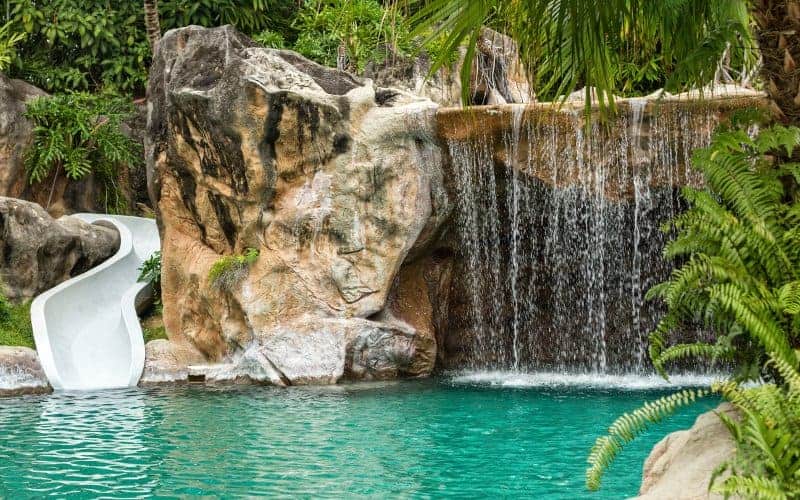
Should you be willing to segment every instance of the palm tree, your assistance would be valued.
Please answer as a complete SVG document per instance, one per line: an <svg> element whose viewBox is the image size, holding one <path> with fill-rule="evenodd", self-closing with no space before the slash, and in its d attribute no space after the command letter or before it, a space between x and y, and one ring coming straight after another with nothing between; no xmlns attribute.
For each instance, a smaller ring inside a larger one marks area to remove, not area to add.
<svg viewBox="0 0 800 500"><path fill-rule="evenodd" d="M144 4L145 24L147 36L152 53L155 54L156 47L161 37L160 23L158 9L157 0L144 0Z"/></svg>
<svg viewBox="0 0 800 500"><path fill-rule="evenodd" d="M432 38L446 36L446 43L438 62L443 63L448 53L454 53L465 40L469 51L473 51L481 27L486 24L499 25L519 42L530 80L539 95L567 95L580 86L595 87L600 106L613 106L613 92L618 81L617 66L620 51L625 47L652 51L668 73L667 88L702 87L712 80L726 49L734 47L738 63L754 65L759 53L762 58L761 73L768 94L783 121L796 123L800 117L800 74L794 62L800 57L800 3L791 0L603 0L406 0L400 2L416 10L413 20L421 32L430 32ZM462 82L469 82L470 65L463 65Z"/></svg>
<svg viewBox="0 0 800 500"><path fill-rule="evenodd" d="M800 75L796 63L800 57L800 4L791 0L753 0L751 10L756 26L756 35L763 60L761 75L765 84L765 89L785 121L791 123L800 123Z"/></svg>

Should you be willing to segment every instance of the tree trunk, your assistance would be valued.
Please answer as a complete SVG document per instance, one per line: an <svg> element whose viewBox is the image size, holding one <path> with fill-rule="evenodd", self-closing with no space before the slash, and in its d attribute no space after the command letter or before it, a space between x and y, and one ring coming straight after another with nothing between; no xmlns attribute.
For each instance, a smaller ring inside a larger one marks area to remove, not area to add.
<svg viewBox="0 0 800 500"><path fill-rule="evenodd" d="M797 65L800 60L800 0L754 0L752 12L757 25L756 34L763 60L761 75L764 82L766 91L780 120L786 123L800 125L800 71Z"/></svg>
<svg viewBox="0 0 800 500"><path fill-rule="evenodd" d="M144 6L145 24L147 36L152 54L155 54L156 47L161 37L160 23L157 2L157 0L144 0Z"/></svg>

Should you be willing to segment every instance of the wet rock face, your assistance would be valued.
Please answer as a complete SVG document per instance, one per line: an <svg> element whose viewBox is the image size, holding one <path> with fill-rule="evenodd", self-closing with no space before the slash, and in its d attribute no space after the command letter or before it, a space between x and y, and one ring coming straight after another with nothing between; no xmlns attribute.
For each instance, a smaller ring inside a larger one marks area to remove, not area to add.
<svg viewBox="0 0 800 500"><path fill-rule="evenodd" d="M28 394L40 394L52 392L52 389L41 366L38 355L35 350L24 347L18 347L0 346L0 397L7 396L14 396Z"/></svg>
<svg viewBox="0 0 800 500"><path fill-rule="evenodd" d="M16 199L0 197L0 278L4 286L4 292L8 298L15 300L29 299L70 278L87 271L116 253L120 243L117 229L96 224L88 224L72 217L66 216L55 220L38 204Z"/></svg>
<svg viewBox="0 0 800 500"><path fill-rule="evenodd" d="M418 375L431 372L435 352L426 363L415 363L420 330L383 312L402 263L426 253L449 213L448 198L443 188L440 151L433 138L433 113L437 105L399 90L383 89L339 71L325 68L288 51L259 48L229 27L210 29L190 27L168 32L160 43L149 83L150 110L146 148L151 195L157 201L163 248L163 295L165 323L173 343L190 345L211 361L234 360L255 347L288 383L333 383L350 372L357 378L380 378L390 373ZM232 286L220 287L209 281L209 269L221 256L242 254L251 247L261 254ZM374 327L382 334L362 334ZM404 354L381 357L388 351Z"/></svg>

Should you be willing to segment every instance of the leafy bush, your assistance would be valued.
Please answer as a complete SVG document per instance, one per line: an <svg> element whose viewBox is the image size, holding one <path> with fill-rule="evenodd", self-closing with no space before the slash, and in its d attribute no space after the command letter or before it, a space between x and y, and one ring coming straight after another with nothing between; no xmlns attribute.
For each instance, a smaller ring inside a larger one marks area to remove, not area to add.
<svg viewBox="0 0 800 500"><path fill-rule="evenodd" d="M230 290L244 278L249 270L250 266L255 263L259 256L259 250L248 247L242 255L231 255L222 257L213 264L209 272L208 278L212 285L223 290Z"/></svg>
<svg viewBox="0 0 800 500"><path fill-rule="evenodd" d="M286 42L283 36L279 33L270 30L266 30L253 36L253 40L262 45L266 47L271 48L281 49L286 48Z"/></svg>
<svg viewBox="0 0 800 500"><path fill-rule="evenodd" d="M737 406L746 415L742 425L728 423L739 445L737 458L730 466L736 475L721 486L724 492L744 493L746 497L786 498L767 494L777 486L798 487L800 431L796 414L788 413L787 404L799 409L796 343L800 334L800 203L797 199L800 165L789 160L800 143L800 128L776 125L752 136L746 132L748 123L716 132L709 147L695 151L692 164L702 172L707 186L701 190L686 188L683 193L691 208L676 218L667 230L677 230L677 237L665 248L665 256L683 261L667 281L651 289L647 297L664 299L669 310L650 337L650 355L656 368L666 377L665 365L670 361L690 357L726 358L736 368L732 380L712 387ZM703 390L670 396L618 418L609 429L608 435L598 438L590 454L586 480L590 489L599 488L601 475L625 443L633 439L651 423L659 421L679 407L707 393ZM715 342L668 344L668 336L674 331L695 332L698 326L716 336ZM768 384L752 391L740 389L739 382L765 379L787 384L790 390Z"/></svg>
<svg viewBox="0 0 800 500"><path fill-rule="evenodd" d="M140 273L138 279L139 282L149 283L153 288L154 294L156 298L155 303L160 305L161 287L161 266L162 260L161 255L161 251L156 251L147 259L146 259L138 269Z"/></svg>
<svg viewBox="0 0 800 500"><path fill-rule="evenodd" d="M145 33L142 3L135 1L83 0L8 0L12 22L11 32L27 33L27 37L19 46L18 55L11 69L11 75L29 81L51 92L104 89L143 95L151 56ZM255 34L268 28L294 41L295 31L291 24L297 7L295 0L160 0L159 7L162 31L192 24L210 27L231 23L246 34Z"/></svg>
<svg viewBox="0 0 800 500"><path fill-rule="evenodd" d="M13 60L16 56L15 46L19 43L24 40L26 34L22 33L12 32L11 29L12 23L8 22L0 28L0 71L6 71Z"/></svg>
<svg viewBox="0 0 800 500"><path fill-rule="evenodd" d="M789 158L800 142L800 128L777 125L764 130L752 138L741 127L717 132L710 147L695 151L692 164L703 173L707 187L702 190L686 188L682 194L692 207L673 221L672 226L679 234L664 250L668 258L685 260L684 264L673 272L669 280L652 288L647 297L663 299L669 310L650 337L650 354L657 369L663 374L667 362L686 357L705 357L733 359L737 368L737 379L747 379L770 375L763 370L767 352L774 353L786 362L794 363L795 359L791 346L800 334L800 214L800 203L792 199L793 189L789 179L800 179L800 165L790 162L775 164L782 152ZM691 329L696 324L714 332L716 340L713 344L701 343L668 345L667 336L673 330Z"/></svg>
<svg viewBox="0 0 800 500"><path fill-rule="evenodd" d="M386 44L392 45L394 49L402 53L408 51L411 46L411 38L404 20L393 12L386 9L376 0L308 0L294 23L300 34L294 46L295 50L308 58L328 66L337 66L338 48L343 43L347 56L349 69L361 72L369 61L381 62L387 57Z"/></svg>
<svg viewBox="0 0 800 500"><path fill-rule="evenodd" d="M27 105L26 115L34 124L34 144L26 153L25 162L29 180L33 183L42 182L51 175L64 175L71 180L78 180L93 173L106 185L105 199L101 200L109 212L121 212L125 210L125 202L117 185L117 169L121 164L134 165L143 162L139 144L124 134L121 128L122 122L133 114L132 103L122 98L106 95L93 95L85 93L69 93L35 99Z"/></svg>

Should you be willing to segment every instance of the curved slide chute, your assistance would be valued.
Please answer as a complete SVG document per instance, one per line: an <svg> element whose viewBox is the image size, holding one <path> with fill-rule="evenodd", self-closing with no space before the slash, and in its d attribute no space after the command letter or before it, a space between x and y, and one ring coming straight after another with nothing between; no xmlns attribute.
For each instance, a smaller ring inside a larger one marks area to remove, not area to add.
<svg viewBox="0 0 800 500"><path fill-rule="evenodd" d="M99 214L74 214L78 218L89 223L99 222L113 225L120 233L120 247L116 254L92 269L68 280L36 297L31 306L31 317L35 342L44 371L55 390L94 390L135 386L140 378L144 364L144 342L136 308L137 299L149 285L137 282L141 264L161 247L155 220L136 217Z"/></svg>

